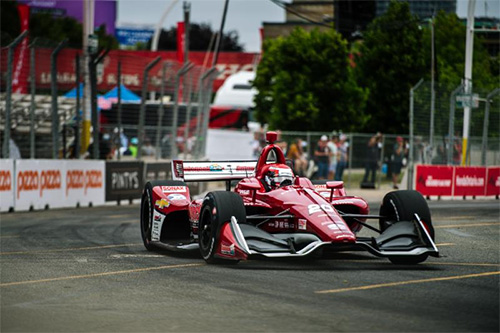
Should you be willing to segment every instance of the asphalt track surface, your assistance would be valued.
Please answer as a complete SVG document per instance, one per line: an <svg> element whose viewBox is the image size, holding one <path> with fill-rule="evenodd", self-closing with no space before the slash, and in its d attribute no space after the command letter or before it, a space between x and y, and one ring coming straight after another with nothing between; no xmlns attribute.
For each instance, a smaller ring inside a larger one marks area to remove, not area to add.
<svg viewBox="0 0 500 333"><path fill-rule="evenodd" d="M167 252L148 252L142 245L138 223L139 206L113 206L4 214L0 216L1 264L1 332L76 332L235 331L287 331L300 332L323 331L366 331L499 332L500 224L499 201L430 202L441 258L432 258L417 266L397 266L363 252L337 254L319 260L255 261L242 262L234 266L207 266L196 252L180 255Z"/></svg>

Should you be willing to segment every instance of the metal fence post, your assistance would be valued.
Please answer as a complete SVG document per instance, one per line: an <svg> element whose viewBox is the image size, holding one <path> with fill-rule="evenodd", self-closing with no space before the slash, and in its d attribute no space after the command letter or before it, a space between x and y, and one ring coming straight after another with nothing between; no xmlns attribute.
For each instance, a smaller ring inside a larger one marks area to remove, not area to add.
<svg viewBox="0 0 500 333"><path fill-rule="evenodd" d="M483 166L487 165L486 164L486 156L488 144L488 138L489 116L489 112L490 108L491 100L493 96L500 93L500 88L497 88L489 93L486 98L485 112L484 117L483 125L482 142L482 148L481 161Z"/></svg>
<svg viewBox="0 0 500 333"><path fill-rule="evenodd" d="M201 147L202 148L202 152L205 153L206 151L207 138L208 134L208 130L210 118L210 109L209 107L212 94L212 87L213 81L219 73L218 71L214 71L207 77L206 92L204 95L204 101L203 105L204 115L204 119L203 128L204 132L203 139Z"/></svg>
<svg viewBox="0 0 500 333"><path fill-rule="evenodd" d="M201 124L203 116L203 103L205 99L204 96L204 82L206 78L212 74L217 68L213 67L208 70L200 77L198 85L198 91L199 89L198 97L197 114L196 135L196 143L194 149L196 153L196 158L200 158L202 146L201 135Z"/></svg>
<svg viewBox="0 0 500 333"><path fill-rule="evenodd" d="M462 84L458 87L451 93L450 98L450 106L449 123L448 136L447 159L447 163L448 165L452 164L452 159L454 139L454 121L456 102L456 96L462 89L463 91L464 85Z"/></svg>
<svg viewBox="0 0 500 333"><path fill-rule="evenodd" d="M179 69L176 75L175 81L174 92L174 107L173 112L172 129L171 152L171 159L177 158L177 147L176 143L177 133L178 112L179 94L180 77L186 74L190 70L195 66L191 63L187 62Z"/></svg>
<svg viewBox="0 0 500 333"><path fill-rule="evenodd" d="M117 111L118 133L118 143L117 156L118 160L121 160L121 146L122 124L122 115L121 94L121 61L118 62L117 73L117 89L118 87L117 94L117 102L118 106Z"/></svg>
<svg viewBox="0 0 500 333"><path fill-rule="evenodd" d="M107 49L98 56L91 56L89 60L90 79L91 91L91 118L92 123L93 135L93 142L92 159L99 159L100 155L100 142L99 133L100 133L98 113L97 92L97 66L104 58L111 49Z"/></svg>
<svg viewBox="0 0 500 333"><path fill-rule="evenodd" d="M415 146L414 137L414 91L419 88L424 81L422 78L416 85L410 89L410 103L409 126L409 149L408 168L407 173L408 171L407 184L407 189L411 190L413 187L414 162L414 144Z"/></svg>
<svg viewBox="0 0 500 333"><path fill-rule="evenodd" d="M162 132L164 109L163 101L165 92L165 84L167 68L170 64L166 62L164 62L162 69L162 74L160 90L160 100L158 110L158 119L156 135L156 144L155 142L156 150L156 157L157 161L161 156L162 151L161 150L160 144Z"/></svg>
<svg viewBox="0 0 500 333"><path fill-rule="evenodd" d="M159 55L145 67L143 75L143 79L142 96L139 117L138 139L137 154L137 159L142 159L142 146L144 139L144 134L145 112L147 95L148 81L148 75L150 70L162 59Z"/></svg>
<svg viewBox="0 0 500 333"><path fill-rule="evenodd" d="M190 126L191 108L191 104L192 82L192 77L191 73L187 73L186 80L188 82L184 82L184 86L188 85L187 94L187 102L186 117L184 133L184 159L187 159L188 147L188 137Z"/></svg>
<svg viewBox="0 0 500 333"><path fill-rule="evenodd" d="M33 159L35 158L35 153L36 149L35 144L35 110L36 106L35 102L36 88L35 54L36 51L35 48L37 38L35 38L30 45L30 85L31 89L30 108L30 158Z"/></svg>
<svg viewBox="0 0 500 333"><path fill-rule="evenodd" d="M64 46L67 40L64 40L58 44L51 54L51 89L52 103L51 107L52 119L52 146L53 144L52 158L57 160L59 151L59 143L58 139L59 131L59 116L58 112L57 79L57 57L59 53Z"/></svg>
<svg viewBox="0 0 500 333"><path fill-rule="evenodd" d="M80 115L80 79L81 81L80 74L80 57L78 53L75 58L76 84L76 102L75 123L75 127L74 138L75 142L74 151L74 157L79 160L80 157L80 124L81 120Z"/></svg>
<svg viewBox="0 0 500 333"><path fill-rule="evenodd" d="M6 89L6 113L5 120L4 137L2 153L3 158L10 158L10 146L9 148L10 140L11 119L12 99L12 76L13 58L14 54L13 50L27 35L28 31L25 31L15 39L11 44L7 46L8 50L7 70Z"/></svg>

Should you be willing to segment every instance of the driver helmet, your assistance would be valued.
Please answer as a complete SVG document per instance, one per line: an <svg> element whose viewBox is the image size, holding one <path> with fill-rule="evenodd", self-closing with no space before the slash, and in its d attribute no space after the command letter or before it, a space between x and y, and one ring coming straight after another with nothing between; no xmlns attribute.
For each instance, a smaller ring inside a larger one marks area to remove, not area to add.
<svg viewBox="0 0 500 333"><path fill-rule="evenodd" d="M266 175L265 178L267 185L272 189L293 184L293 172L291 168L286 165L279 164L281 165L270 166Z"/></svg>

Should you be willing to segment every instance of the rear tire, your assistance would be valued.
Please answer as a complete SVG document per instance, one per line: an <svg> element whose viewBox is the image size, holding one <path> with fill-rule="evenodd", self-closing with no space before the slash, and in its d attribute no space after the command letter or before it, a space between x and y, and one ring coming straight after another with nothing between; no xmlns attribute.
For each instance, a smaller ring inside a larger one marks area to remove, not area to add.
<svg viewBox="0 0 500 333"><path fill-rule="evenodd" d="M141 213L140 217L141 235L145 248L149 251L153 251L158 249L151 241L152 222L153 218L154 211L154 207L152 191L155 186L186 186L185 182L179 181L160 180L162 181L155 181L147 182L144 189L141 199Z"/></svg>
<svg viewBox="0 0 500 333"><path fill-rule="evenodd" d="M379 219L379 227L382 232L395 223L402 221L413 221L415 212L419 216L430 236L434 240L435 233L432 224L431 216L429 208L425 199L419 192L411 190L402 190L388 193L384 198L381 206L379 215L384 217ZM427 253L419 256L405 256L389 257L390 261L395 264L417 264L426 260L428 256Z"/></svg>
<svg viewBox="0 0 500 333"><path fill-rule="evenodd" d="M246 223L246 211L241 197L237 194L233 192L223 191L209 192L205 198L201 209L198 229L200 253L206 262L212 264L220 263L225 264L236 264L238 260L223 259L214 257L219 243L219 236L221 228L224 224L230 222L232 215L237 219L238 223Z"/></svg>

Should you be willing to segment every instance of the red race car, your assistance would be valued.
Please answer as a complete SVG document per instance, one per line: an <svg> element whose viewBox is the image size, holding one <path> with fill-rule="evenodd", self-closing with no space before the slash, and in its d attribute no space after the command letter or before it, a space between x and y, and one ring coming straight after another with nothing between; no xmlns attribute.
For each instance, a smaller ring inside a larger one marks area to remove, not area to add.
<svg viewBox="0 0 500 333"><path fill-rule="evenodd" d="M377 256L386 257L395 264L415 264L426 260L428 256L438 257L439 253L434 241L434 231L428 206L424 198L417 191L394 191L385 196L381 205L379 215L370 215L367 202L359 197L346 195L342 182L331 182L315 185L307 178L295 176L292 170L287 164L282 150L274 143L277 137L276 132L267 132L266 137L268 144L262 151L258 161L184 162L176 159L172 163L173 181L148 182L143 191L141 207L141 234L145 247L149 250L164 248L172 250L189 250L199 248L202 256L209 263L233 263L255 257L301 257L320 253L324 249L347 251L363 249ZM189 190L185 182L198 182L203 181L226 181L226 191L209 192L203 199L191 200ZM377 237L362 237L356 236L363 226L377 232ZM379 229L366 223L367 219L378 219ZM231 183L237 181L233 191Z"/></svg>

